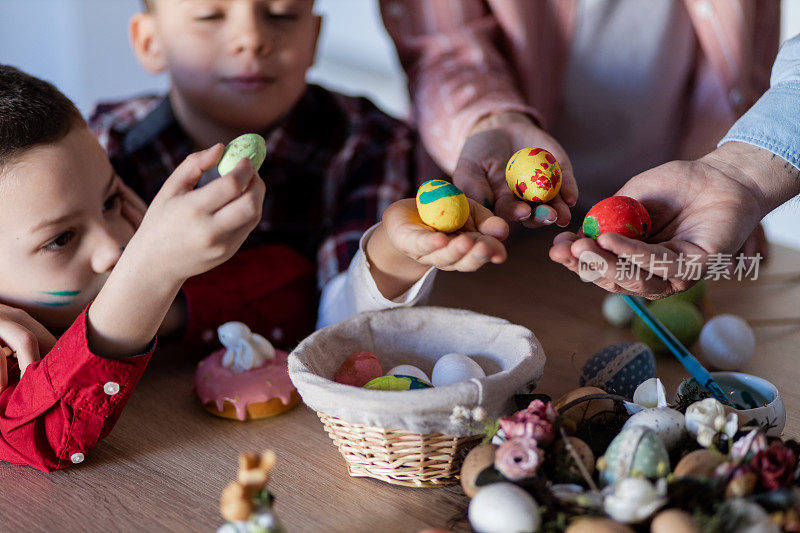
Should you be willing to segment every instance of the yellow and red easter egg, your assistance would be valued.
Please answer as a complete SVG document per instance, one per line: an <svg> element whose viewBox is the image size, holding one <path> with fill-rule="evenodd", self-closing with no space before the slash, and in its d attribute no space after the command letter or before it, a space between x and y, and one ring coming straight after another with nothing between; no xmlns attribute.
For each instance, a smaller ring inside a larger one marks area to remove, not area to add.
<svg viewBox="0 0 800 533"><path fill-rule="evenodd" d="M416 206L421 219L427 225L441 232L450 233L459 230L466 222L470 214L469 204L465 195L458 187L448 181L438 180L428 180L420 186L416 196Z"/></svg>
<svg viewBox="0 0 800 533"><path fill-rule="evenodd" d="M562 182L562 175L560 167L555 157L549 152L541 148L529 147L518 151L509 159L505 173L507 183L512 192L521 199L536 203L546 203L553 199L560 190Z"/></svg>
<svg viewBox="0 0 800 533"><path fill-rule="evenodd" d="M645 240L651 228L651 221L648 211L640 202L632 198L624 196L613 196L597 203L588 212L582 224L583 233L588 237L595 239L601 234L611 232L616 233L632 239Z"/></svg>

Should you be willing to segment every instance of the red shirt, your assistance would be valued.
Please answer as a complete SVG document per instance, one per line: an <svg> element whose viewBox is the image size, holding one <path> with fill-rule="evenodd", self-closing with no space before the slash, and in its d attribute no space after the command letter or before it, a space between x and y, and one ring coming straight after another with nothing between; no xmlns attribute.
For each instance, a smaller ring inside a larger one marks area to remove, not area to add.
<svg viewBox="0 0 800 533"><path fill-rule="evenodd" d="M146 353L122 359L107 359L92 353L88 346L85 309L41 361L29 365L21 381L18 364L9 360L9 386L0 393L0 460L16 464L25 464L44 471L51 471L82 462L85 456L115 425L153 353L155 340ZM238 319L280 346L291 347L313 328L315 304L314 274L311 262L284 245L267 245L239 251L231 260L205 274L189 279L183 287L189 315L183 341L188 345L206 343L209 354L216 342L216 327L225 322Z"/></svg>

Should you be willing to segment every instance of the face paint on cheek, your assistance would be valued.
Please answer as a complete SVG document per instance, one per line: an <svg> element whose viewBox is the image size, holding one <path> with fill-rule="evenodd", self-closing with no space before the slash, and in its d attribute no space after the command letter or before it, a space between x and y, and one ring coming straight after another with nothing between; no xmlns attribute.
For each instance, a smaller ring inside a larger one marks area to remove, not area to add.
<svg viewBox="0 0 800 533"><path fill-rule="evenodd" d="M65 307L72 304L76 301L76 297L82 292L79 290L68 290L64 291L38 291L41 293L55 298L51 300L37 300L35 304L49 307Z"/></svg>

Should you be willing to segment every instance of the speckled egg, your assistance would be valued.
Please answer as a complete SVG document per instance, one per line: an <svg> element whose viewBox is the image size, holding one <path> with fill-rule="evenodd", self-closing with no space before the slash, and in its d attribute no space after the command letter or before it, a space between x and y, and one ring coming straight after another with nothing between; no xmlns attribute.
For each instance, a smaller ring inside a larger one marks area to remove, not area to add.
<svg viewBox="0 0 800 533"><path fill-rule="evenodd" d="M397 375L412 376L417 378L428 383L432 383L431 382L430 378L420 369L412 365L398 365L386 372L386 375Z"/></svg>
<svg viewBox="0 0 800 533"><path fill-rule="evenodd" d="M439 358L434 366L431 376L432 384L436 387L444 386L475 378L485 377L485 373L478 363L472 359L464 355L456 353L450 353Z"/></svg>
<svg viewBox="0 0 800 533"><path fill-rule="evenodd" d="M668 509L658 513L652 521L650 528L650 533L700 533L701 530L689 513L678 509Z"/></svg>
<svg viewBox="0 0 800 533"><path fill-rule="evenodd" d="M668 451L672 450L680 441L685 432L685 424L684 415L677 410L666 407L656 407L643 410L636 413L625 422L623 429L634 427L646 427L655 431Z"/></svg>
<svg viewBox="0 0 800 533"><path fill-rule="evenodd" d="M677 300L669 301L661 300L652 302L648 308L652 315L657 319L687 348L691 347L697 339L703 326L703 317L697 308L688 302ZM657 353L667 353L666 347L652 330L638 315L633 322L632 328L634 335Z"/></svg>
<svg viewBox="0 0 800 533"><path fill-rule="evenodd" d="M623 396L630 399L639 384L655 376L656 367L655 358L648 346L642 343L618 343L606 347L591 356L584 365L580 373L579 382L581 386L592 386L600 388L609 393Z"/></svg>
<svg viewBox="0 0 800 533"><path fill-rule="evenodd" d="M633 529L626 525L608 518L591 516L585 516L577 519L570 524L565 531L565 533L634 533Z"/></svg>
<svg viewBox="0 0 800 533"><path fill-rule="evenodd" d="M754 354L756 342L753 330L745 320L733 314L721 314L710 319L703 327L700 334L699 340L702 357L710 366L717 369L733 371L739 369L749 361Z"/></svg>
<svg viewBox="0 0 800 533"><path fill-rule="evenodd" d="M465 195L458 187L451 183L443 180L429 180L421 185L416 196L416 205L420 217L425 224L439 231L447 233L458 231L466 222L470 213L469 204Z"/></svg>
<svg viewBox="0 0 800 533"><path fill-rule="evenodd" d="M708 449L698 449L687 454L679 460L673 472L675 477L712 477L715 470L726 458L719 453Z"/></svg>
<svg viewBox="0 0 800 533"><path fill-rule="evenodd" d="M560 167L555 157L549 152L541 148L528 147L518 151L509 159L505 173L507 184L514 194L521 199L536 203L546 203L553 199L560 190L562 182L562 175Z"/></svg>
<svg viewBox="0 0 800 533"><path fill-rule="evenodd" d="M651 222L649 214L644 206L637 200L624 196L613 196L597 203L588 212L582 224L583 233L589 238L596 239L601 233L616 233L632 239L645 240L651 228Z"/></svg>
<svg viewBox="0 0 800 533"><path fill-rule="evenodd" d="M476 478L483 470L494 464L495 456L495 452L498 446L490 443L479 445L472 449L465 458L462 465L460 473L460 482L465 494L471 498L482 488L475 485Z"/></svg>
<svg viewBox="0 0 800 533"><path fill-rule="evenodd" d="M580 402L562 412L562 409L571 403L582 398L597 394L607 395L606 391L596 387L586 386L571 390L559 398L552 405L562 416L571 420L577 424L583 421L592 419L604 412L612 411L614 407L613 400L604 398L594 399Z"/></svg>
<svg viewBox="0 0 800 533"><path fill-rule="evenodd" d="M392 375L376 377L364 385L365 389L396 391L420 389L430 388L432 385L412 376Z"/></svg>
<svg viewBox="0 0 800 533"><path fill-rule="evenodd" d="M218 172L221 176L226 174L232 170L240 160L246 158L251 160L254 170L258 171L266 157L266 142L260 135L252 133L242 135L230 142L226 147L220 160L217 165Z"/></svg>
<svg viewBox="0 0 800 533"><path fill-rule="evenodd" d="M537 503L530 494L513 483L502 482L488 485L482 488L472 499L469 504L468 515L470 524L477 533L530 533L538 531L541 524L541 513Z"/></svg>
<svg viewBox="0 0 800 533"><path fill-rule="evenodd" d="M598 459L597 468L600 472L600 481L605 484L612 484L619 478L629 476L641 476L654 479L666 476L670 470L670 465L668 453L663 443L654 431L645 427L632 427L623 430L614 438L603 456Z"/></svg>
<svg viewBox="0 0 800 533"><path fill-rule="evenodd" d="M334 380L338 383L359 387L363 387L367 383L383 374L381 363L375 354L368 350L359 350L347 357L336 372Z"/></svg>

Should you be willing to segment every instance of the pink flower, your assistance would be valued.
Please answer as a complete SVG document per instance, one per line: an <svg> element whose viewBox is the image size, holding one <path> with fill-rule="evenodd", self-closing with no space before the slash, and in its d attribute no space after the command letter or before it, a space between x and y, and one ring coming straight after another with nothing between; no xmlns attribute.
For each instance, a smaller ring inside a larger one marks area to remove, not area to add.
<svg viewBox="0 0 800 533"><path fill-rule="evenodd" d="M511 439L518 438L533 439L540 444L546 446L552 442L555 436L554 423L558 415L550 402L546 404L540 400L533 400L527 409L518 412L509 417L504 417L499 420L500 425L506 438Z"/></svg>
<svg viewBox="0 0 800 533"><path fill-rule="evenodd" d="M775 490L782 487L788 486L792 479L794 473L796 461L794 453L782 444L776 441L771 444L767 449L758 452L751 460L749 464L758 477L761 486L769 491Z"/></svg>
<svg viewBox="0 0 800 533"><path fill-rule="evenodd" d="M495 453L494 467L506 478L513 481L520 480L535 475L544 457L543 451L536 446L536 441L524 438L512 438L499 446Z"/></svg>

